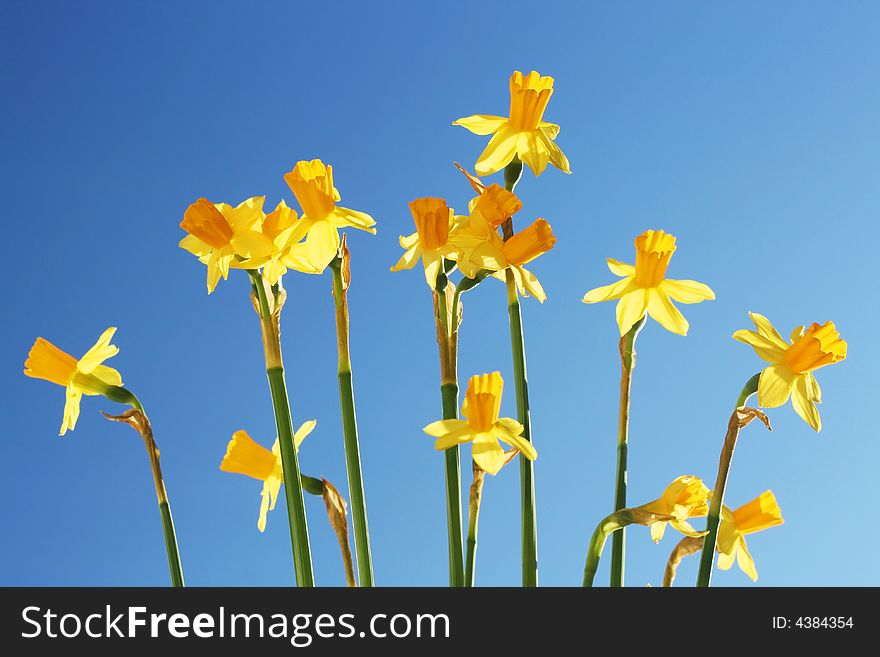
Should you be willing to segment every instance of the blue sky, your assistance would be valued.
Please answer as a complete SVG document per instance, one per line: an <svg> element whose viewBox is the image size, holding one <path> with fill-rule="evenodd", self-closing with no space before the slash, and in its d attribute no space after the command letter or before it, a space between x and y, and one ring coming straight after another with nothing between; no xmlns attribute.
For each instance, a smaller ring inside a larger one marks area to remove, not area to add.
<svg viewBox="0 0 880 657"><path fill-rule="evenodd" d="M118 326L116 366L148 408L159 441L188 583L195 585L290 585L294 577L282 500L261 536L256 527L260 484L217 469L230 435L241 428L268 446L275 437L257 324L243 273L206 295L204 267L177 246L183 210L199 196L235 204L252 195L294 201L281 176L300 158L332 162L345 205L372 214L379 234L352 233L352 354L376 581L385 585L444 585L447 579L443 460L420 428L441 415L430 297L420 272L389 273L400 252L396 236L413 231L406 202L418 196L442 196L463 210L471 192L451 162L472 166L487 140L450 125L458 116L507 112L507 77L516 69L554 75L557 87L545 118L563 126L558 141L574 171L523 177L521 223L542 215L552 223L559 245L533 266L550 299L523 301L536 447L540 578L547 585L578 585L589 533L611 508L619 376L613 303L586 307L579 299L587 289L613 281L603 259L633 260L632 239L646 228L663 228L679 237L669 276L701 280L713 286L718 300L684 308L692 332L683 339L650 322L639 338L632 406L630 500L650 501L678 474L697 474L712 484L729 411L744 381L762 366L751 349L730 339L752 309L767 315L786 335L795 325L833 319L850 345L848 361L821 371L823 432L817 436L788 406L770 411L774 433L749 426L737 448L727 500L736 507L771 487L787 522L748 540L764 585L880 585L872 510L880 448L872 415L878 359L875 255L870 247L880 207L880 8L870 3L543 3L497 3L369 3L4 3L0 23L2 175L6 239L0 388L4 457L0 585L163 585L169 580L146 454L134 432L101 419L98 410L121 410L102 398L87 398L76 431L59 439L63 390L21 375L26 352L38 334L78 356L109 326ZM336 383L333 315L328 271L322 276L289 275L283 339L295 422L317 417L318 427L300 451L303 471L346 485ZM519 583L519 487L516 467L486 481L477 569L481 586ZM460 375L500 369L508 383L502 413L515 416L504 288L490 280L466 297ZM627 583L659 585L674 532L658 546L638 527L629 532ZM344 584L338 550L319 499L308 504L317 583ZM717 585L751 585L737 569L715 575ZM692 582L697 571L694 558L681 568L680 583Z"/></svg>

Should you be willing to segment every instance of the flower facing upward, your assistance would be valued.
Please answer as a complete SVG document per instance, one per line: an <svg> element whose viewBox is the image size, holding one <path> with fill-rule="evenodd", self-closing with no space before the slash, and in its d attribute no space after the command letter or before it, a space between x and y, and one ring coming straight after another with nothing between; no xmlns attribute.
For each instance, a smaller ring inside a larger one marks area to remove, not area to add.
<svg viewBox="0 0 880 657"><path fill-rule="evenodd" d="M745 535L783 524L781 510L772 491L768 490L752 501L733 511L724 505L722 512L722 517L718 532L718 537L716 549L719 554L718 565L721 570L729 570L735 559L743 572L747 574L753 581L757 581L758 577L754 562L747 548Z"/></svg>
<svg viewBox="0 0 880 657"><path fill-rule="evenodd" d="M765 316L755 313L749 313L758 330L738 330L733 335L734 339L751 345L759 357L772 364L761 372L758 388L758 404L766 409L784 405L790 397L795 410L817 433L821 428L821 420L816 404L821 402L821 391L813 370L844 360L847 354L847 343L842 340L832 321L822 324L814 323L805 330L803 326L797 326L791 334L791 344L780 335Z"/></svg>
<svg viewBox="0 0 880 657"><path fill-rule="evenodd" d="M672 520L660 520L651 523L651 538L658 543L664 535L667 523L672 525L676 529L687 536L696 537L702 536L706 532L698 532L687 522L688 518L705 516L708 512L708 502L709 490L698 477L691 476L681 476L672 482L665 490L661 498L636 508L640 511L663 516L672 516Z"/></svg>
<svg viewBox="0 0 880 657"><path fill-rule="evenodd" d="M103 395L109 388L123 385L119 371L102 364L106 360L118 353L118 348L110 343L117 328L111 327L104 332L95 344L78 360L71 356L43 338L38 337L31 349L26 360L24 374L30 377L46 380L66 388L66 398L60 435L74 429L80 412L81 395Z"/></svg>
<svg viewBox="0 0 880 657"><path fill-rule="evenodd" d="M367 214L342 207L336 204L341 198L339 192L334 186L332 165L325 165L319 158L309 161L300 161L284 177L293 192L303 211L294 234L294 241L299 242L302 237L306 237L304 254L313 267L321 271L336 257L340 242L338 228L353 227L375 234L375 221Z"/></svg>
<svg viewBox="0 0 880 657"><path fill-rule="evenodd" d="M246 475L264 482L261 494L262 499L258 522L258 528L261 533L265 530L267 512L274 509L283 479L283 473L279 439L276 440L271 451L255 442L245 431L241 430L234 433L232 438L228 444L226 453L220 465L222 471ZM316 426L316 422L312 420L303 423L293 436L296 449Z"/></svg>
<svg viewBox="0 0 880 657"><path fill-rule="evenodd" d="M437 450L444 450L465 442L473 442L472 454L477 466L491 474L496 474L509 459L498 441L502 441L520 451L527 459L534 460L538 455L531 443L522 437L523 426L513 418L499 418L503 384L503 380L499 372L489 374L477 375L470 378L461 411L463 419L441 420L430 424L424 428L425 433L437 438L435 445Z"/></svg>
<svg viewBox="0 0 880 657"><path fill-rule="evenodd" d="M234 208L226 204L214 204L204 198L199 199L187 208L179 226L189 234L180 241L179 246L197 256L207 267L207 285L209 294L213 292L221 276L227 278L230 267L238 267L241 261L246 260L251 268L259 267L271 257L272 243L259 232L258 228L264 216L262 209L264 197L252 197Z"/></svg>
<svg viewBox="0 0 880 657"><path fill-rule="evenodd" d="M453 224L454 211L440 198L418 198L408 204L416 226L417 231L409 236L400 236L400 244L406 251L391 271L413 268L420 257L424 267L426 280L430 288L434 288L443 263L443 258L453 255L451 247L448 243L450 230Z"/></svg>
<svg viewBox="0 0 880 657"><path fill-rule="evenodd" d="M714 292L705 284L689 280L674 280L665 278L667 267L676 248L675 237L661 230L649 230L635 238L636 262L635 267L609 258L606 263L613 274L624 277L615 283L593 289L584 296L583 301L589 303L619 299L616 310L617 320L622 337L640 320L648 314L671 332L682 335L687 334L689 324L671 300L687 304L715 299Z"/></svg>
<svg viewBox="0 0 880 657"><path fill-rule="evenodd" d="M494 135L476 163L476 173L481 176L492 174L502 169L517 156L530 167L537 177L546 169L548 161L565 173L570 173L569 162L554 141L560 130L559 126L543 121L543 115L553 91L553 77L540 76L535 70L525 76L517 70L510 78L510 116L475 115L457 120L452 124L461 126L478 135Z"/></svg>

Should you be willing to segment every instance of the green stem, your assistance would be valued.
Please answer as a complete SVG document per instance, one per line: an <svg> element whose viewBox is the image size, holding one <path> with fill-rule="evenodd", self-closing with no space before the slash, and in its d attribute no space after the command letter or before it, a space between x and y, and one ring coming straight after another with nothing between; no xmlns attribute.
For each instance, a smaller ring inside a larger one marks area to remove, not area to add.
<svg viewBox="0 0 880 657"><path fill-rule="evenodd" d="M185 587L177 540L169 502L166 500L159 503L159 509L162 523L166 549L171 579L173 587Z"/></svg>
<svg viewBox="0 0 880 657"><path fill-rule="evenodd" d="M617 511L602 520L596 528L589 543L584 571L583 587L592 587L595 576L599 563L608 535L626 526L629 522L623 519L621 513Z"/></svg>
<svg viewBox="0 0 880 657"><path fill-rule="evenodd" d="M457 333L450 330L447 297L447 275L441 272L438 277L435 288L434 297L436 301L436 319L441 375L441 398L444 419L458 419ZM449 568L449 581L451 587L464 587L464 580L462 546L462 527L460 449L457 445L445 450L445 474ZM452 324L457 324L457 315L453 314Z"/></svg>
<svg viewBox="0 0 880 657"><path fill-rule="evenodd" d="M348 251L343 242L340 255L330 263L333 280L333 293L335 304L338 352L338 374L340 401L348 483L357 560L358 576L361 588L374 586L372 560L362 473L353 389L349 342L349 318L346 291L349 280L343 280L343 272L348 277Z"/></svg>
<svg viewBox="0 0 880 657"><path fill-rule="evenodd" d="M619 346L622 367L621 372L616 477L614 511L627 507L627 468L629 420L632 374L635 364L635 343L637 336L645 322L644 316L620 339ZM624 583L625 553L625 528L615 533L612 538L612 553L610 587L622 587Z"/></svg>
<svg viewBox="0 0 880 657"><path fill-rule="evenodd" d="M505 274L508 302L508 309L517 403L518 419L524 428L523 437L531 443L531 426L524 338L518 290L511 270L507 269ZM522 563L522 586L527 587L536 587L538 583L536 506L533 462L520 455ZM522 175L523 165L518 157L514 157L513 161L504 168L505 189L513 192ZM501 224L505 241L513 235L512 218Z"/></svg>
<svg viewBox="0 0 880 657"><path fill-rule="evenodd" d="M713 490L711 502L707 520L707 532L702 551L697 582L697 587L709 587L711 582L717 539L717 535L723 506L724 497L732 460L739 431L729 429L722 448L716 482ZM738 398L734 411L744 405L750 396L757 392L760 374L756 374L747 381Z"/></svg>
<svg viewBox="0 0 880 657"><path fill-rule="evenodd" d="M259 310L266 367L280 447L285 491L297 585L301 587L314 587L314 582L303 492L297 453L293 439L293 427L281 353L280 336L280 306L273 311L268 299L262 277L259 272L249 270L253 290ZM280 298L275 303L284 303Z"/></svg>
<svg viewBox="0 0 880 657"><path fill-rule="evenodd" d="M470 488L469 501L469 515L466 558L465 573L465 587L475 587L475 565L479 516L485 473L473 462L473 481Z"/></svg>

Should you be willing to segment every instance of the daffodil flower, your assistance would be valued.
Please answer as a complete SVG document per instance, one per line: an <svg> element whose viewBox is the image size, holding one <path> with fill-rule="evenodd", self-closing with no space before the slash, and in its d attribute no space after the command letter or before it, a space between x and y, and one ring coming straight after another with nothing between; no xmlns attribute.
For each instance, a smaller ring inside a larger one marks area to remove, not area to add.
<svg viewBox="0 0 880 657"><path fill-rule="evenodd" d="M258 521L259 532L265 531L267 513L275 508L280 488L283 483L283 473L279 439L276 439L271 450L259 445L243 429L234 433L227 447L226 453L220 465L221 471L242 474L263 481L263 487L261 493L261 504ZM293 436L296 450L316 426L316 421L310 420L302 424Z"/></svg>
<svg viewBox="0 0 880 657"><path fill-rule="evenodd" d="M303 211L297 224L293 240L297 242L306 237L304 254L313 267L321 271L335 258L340 245L339 228L350 227L356 228L375 234L375 221L365 213L341 207L336 204L342 198L334 186L332 165L325 165L319 158L311 161L300 161L284 177L293 192Z"/></svg>
<svg viewBox="0 0 880 657"><path fill-rule="evenodd" d="M207 265L207 286L209 294L213 292L221 276L225 280L231 267L240 267L241 261L248 261L248 268L257 268L271 258L273 243L258 230L264 216L262 209L264 197L252 197L234 208L224 203L214 204L204 198L199 199L187 208L180 226L189 234L180 241L179 246L198 257L201 262Z"/></svg>
<svg viewBox="0 0 880 657"><path fill-rule="evenodd" d="M102 364L106 360L118 354L118 348L110 343L115 332L116 327L111 327L104 331L96 343L78 360L39 336L31 349L26 360L24 374L30 377L46 380L66 388L66 398L60 435L74 429L80 413L80 404L82 395L105 395L110 388L122 386L122 378L118 371Z"/></svg>
<svg viewBox="0 0 880 657"><path fill-rule="evenodd" d="M390 271L399 271L403 269L412 269L421 258L424 268L426 280L430 288L434 290L445 256L455 260L455 254L449 242L450 229L454 223L454 211L446 205L446 201L440 198L418 198L408 204L416 226L416 232L408 236L400 236L400 246L407 250Z"/></svg>
<svg viewBox="0 0 880 657"><path fill-rule="evenodd" d="M688 304L715 299L714 292L705 284L690 280L674 280L665 278L667 267L676 247L676 237L661 230L649 230L635 238L636 262L635 267L608 257L607 264L612 273L623 278L615 283L590 290L583 298L584 303L618 300L616 314L621 337L647 314L656 320L666 329L676 334L687 335L689 324L672 301Z"/></svg>
<svg viewBox="0 0 880 657"><path fill-rule="evenodd" d="M434 422L424 428L425 433L436 438L435 448L442 451L459 444L473 442L472 454L477 466L494 476L510 459L498 441L502 441L518 450L529 460L537 459L537 452L530 442L521 436L525 427L512 418L499 418L503 386L503 380L499 372L477 375L470 378L461 411L462 416L467 419L451 419Z"/></svg>
<svg viewBox="0 0 880 657"><path fill-rule="evenodd" d="M847 343L842 339L833 322L823 324L813 323L808 329L798 325L791 333L791 344L781 336L766 317L756 313L748 313L758 330L737 330L732 338L752 346L759 357L772 364L761 372L758 387L758 403L761 407L770 408L782 406L791 398L794 411L817 432L821 430L821 420L816 404L821 402L821 390L813 373L816 369L844 360L847 354Z"/></svg>
<svg viewBox="0 0 880 657"><path fill-rule="evenodd" d="M664 535L668 523L676 529L687 536L696 537L704 536L705 532L698 532L686 520L690 518L705 516L708 512L708 502L709 490L699 478L692 476L681 476L674 480L665 490L660 498L649 503L635 508L634 511L666 517L672 516L672 520L658 520L650 522L650 528L651 538L658 543Z"/></svg>
<svg viewBox="0 0 880 657"><path fill-rule="evenodd" d="M452 124L461 126L478 135L493 135L476 164L476 173L481 176L489 175L502 169L517 156L538 176L545 170L548 161L565 173L570 173L570 163L554 141L560 130L560 126L543 121L543 115L553 91L553 77L541 76L535 70L525 76L519 71L515 71L510 79L510 116L475 115L459 119Z"/></svg>
<svg viewBox="0 0 880 657"><path fill-rule="evenodd" d="M754 562L747 548L745 535L783 524L781 510L772 491L768 490L755 499L733 511L726 506L723 507L716 548L719 554L718 565L721 570L729 570L735 559L742 571L755 581L759 578Z"/></svg>

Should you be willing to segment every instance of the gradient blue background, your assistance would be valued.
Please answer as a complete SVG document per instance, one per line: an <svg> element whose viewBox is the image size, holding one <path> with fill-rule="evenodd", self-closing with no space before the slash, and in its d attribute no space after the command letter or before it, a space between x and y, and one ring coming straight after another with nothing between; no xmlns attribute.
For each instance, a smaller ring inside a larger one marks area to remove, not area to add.
<svg viewBox="0 0 880 657"><path fill-rule="evenodd" d="M260 484L217 469L231 433L242 427L267 446L275 435L259 337L244 274L234 274L208 297L203 266L177 246L183 209L198 196L236 203L253 194L294 201L281 176L299 159L321 158L334 165L344 204L375 216L379 235L350 234L354 282L350 292L354 373L376 581L384 585L444 585L447 579L442 459L420 428L441 415L430 297L421 271L388 273L400 253L397 236L413 231L407 201L436 194L462 210L472 193L451 162L472 166L487 140L450 125L461 115L507 112L507 78L515 68L554 75L557 88L545 118L563 126L558 140L575 173L525 174L519 223L546 216L560 240L534 267L550 299L523 301L536 444L540 579L546 585L579 585L588 534L611 507L619 374L613 304L585 307L579 299L587 289L613 281L603 258L633 259L632 238L646 228L664 228L680 238L668 275L708 282L719 300L683 308L692 330L684 339L650 322L639 339L631 435L630 500L648 502L675 476L692 472L712 483L729 411L744 381L762 366L751 349L730 339L752 309L767 314L785 335L797 324L834 319L851 348L847 362L821 371L823 432L817 437L789 406L771 411L774 433L750 426L737 451L727 500L735 507L772 487L787 522L748 540L764 585L880 584L878 565L876 383L876 228L880 202L880 9L872 3L504 3L491 4L212 2L4 2L0 54L3 215L2 432L0 583L35 585L165 585L169 577L144 447L132 431L101 419L98 410L122 410L102 398L87 398L75 433L57 438L64 396L60 387L22 377L22 362L38 334L78 356L110 325L118 326L116 366L147 406L157 431L188 583L195 585L289 585L293 571L283 500L262 535L256 529ZM336 385L334 328L329 272L320 277L289 275L283 337L295 422L317 417L319 426L300 451L304 471L346 485ZM515 585L520 579L518 471L512 467L486 482L478 559L479 585ZM462 377L499 368L509 382L502 412L516 415L503 285L491 280L467 297L460 363ZM675 531L658 546L638 527L629 533L628 585L659 585ZM343 584L340 556L320 499L310 498L308 510L318 584ZM751 585L737 568L716 576L717 585ZM696 561L683 565L679 582L693 582Z"/></svg>

